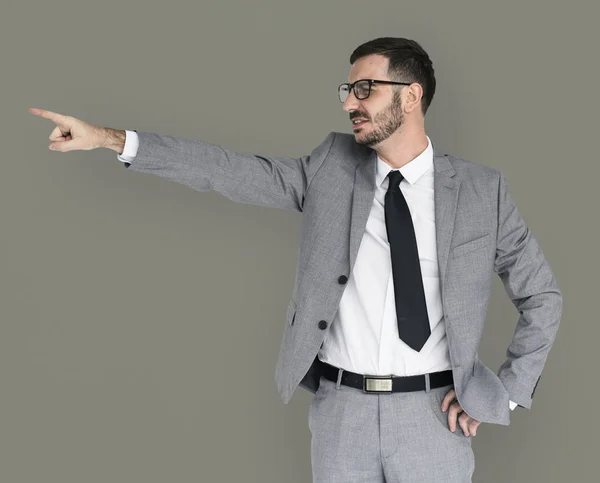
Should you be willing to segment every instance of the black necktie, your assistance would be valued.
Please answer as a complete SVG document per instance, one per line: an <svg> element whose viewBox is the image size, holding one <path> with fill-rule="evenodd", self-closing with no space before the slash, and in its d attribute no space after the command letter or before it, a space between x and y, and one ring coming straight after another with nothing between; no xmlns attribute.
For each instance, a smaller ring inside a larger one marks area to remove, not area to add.
<svg viewBox="0 0 600 483"><path fill-rule="evenodd" d="M385 218L387 235L390 246L399 337L407 344L417 352L421 350L431 333L428 318L417 244L409 208L399 186L403 177L399 170L393 170L388 173L389 184L385 199Z"/></svg>

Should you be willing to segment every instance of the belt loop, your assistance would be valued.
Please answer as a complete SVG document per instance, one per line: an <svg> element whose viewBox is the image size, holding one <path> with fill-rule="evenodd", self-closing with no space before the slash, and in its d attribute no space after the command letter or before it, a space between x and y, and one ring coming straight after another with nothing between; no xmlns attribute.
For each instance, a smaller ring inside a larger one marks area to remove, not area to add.
<svg viewBox="0 0 600 483"><path fill-rule="evenodd" d="M425 391L426 393L430 391L430 377L429 373L425 373L427 374L424 374L425 378Z"/></svg>
<svg viewBox="0 0 600 483"><path fill-rule="evenodd" d="M339 389L341 381L343 370L344 369L340 368L339 367L338 374L336 385L336 390Z"/></svg>

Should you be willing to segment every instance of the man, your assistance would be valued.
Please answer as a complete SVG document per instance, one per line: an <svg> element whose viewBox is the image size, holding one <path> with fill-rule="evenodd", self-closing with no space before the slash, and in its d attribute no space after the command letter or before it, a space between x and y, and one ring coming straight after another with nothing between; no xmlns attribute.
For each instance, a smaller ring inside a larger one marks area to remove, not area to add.
<svg viewBox="0 0 600 483"><path fill-rule="evenodd" d="M339 86L339 97L352 122L353 135L332 132L310 154L297 159L241 154L210 143L151 133L101 128L47 111L31 110L58 124L49 138L58 151L104 147L115 150L131 170L154 174L201 191L214 190L234 201L303 212L297 272L275 374L278 390L286 405L298 385L314 393L309 410L313 481L376 481L470 482L475 468L471 441L481 422L509 425L509 405L528 409L559 326L563 298L543 253L512 201L504 175L499 170L438 152L425 132L424 118L435 91L434 69L428 55L416 41L400 38L378 38L357 47L350 59L349 82ZM477 357L494 271L520 314L507 358L496 375Z"/></svg>

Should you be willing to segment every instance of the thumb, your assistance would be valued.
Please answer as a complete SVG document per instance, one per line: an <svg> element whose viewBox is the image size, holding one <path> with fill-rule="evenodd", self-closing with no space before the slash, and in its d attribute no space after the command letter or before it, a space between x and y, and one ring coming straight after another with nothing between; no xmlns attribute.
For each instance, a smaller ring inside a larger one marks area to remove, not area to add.
<svg viewBox="0 0 600 483"><path fill-rule="evenodd" d="M66 152L81 149L83 148L82 143L80 139L74 139L72 140L68 140L62 141L58 140L54 141L49 145L49 149L55 151Z"/></svg>

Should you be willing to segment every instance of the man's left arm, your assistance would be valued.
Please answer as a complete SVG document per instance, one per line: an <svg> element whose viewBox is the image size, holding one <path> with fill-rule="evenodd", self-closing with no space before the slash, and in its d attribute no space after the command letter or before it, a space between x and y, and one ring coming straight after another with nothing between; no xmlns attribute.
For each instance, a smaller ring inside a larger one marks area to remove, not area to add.
<svg viewBox="0 0 600 483"><path fill-rule="evenodd" d="M509 392L510 400L527 409L531 408L532 400L550 349L555 339L560 322L562 311L562 295L552 272L537 241L520 215L514 202L503 174L499 171L498 206L498 226L497 245L494 269L502 281L505 291L520 314L514 334L506 353L507 358L499 368L498 375Z"/></svg>

